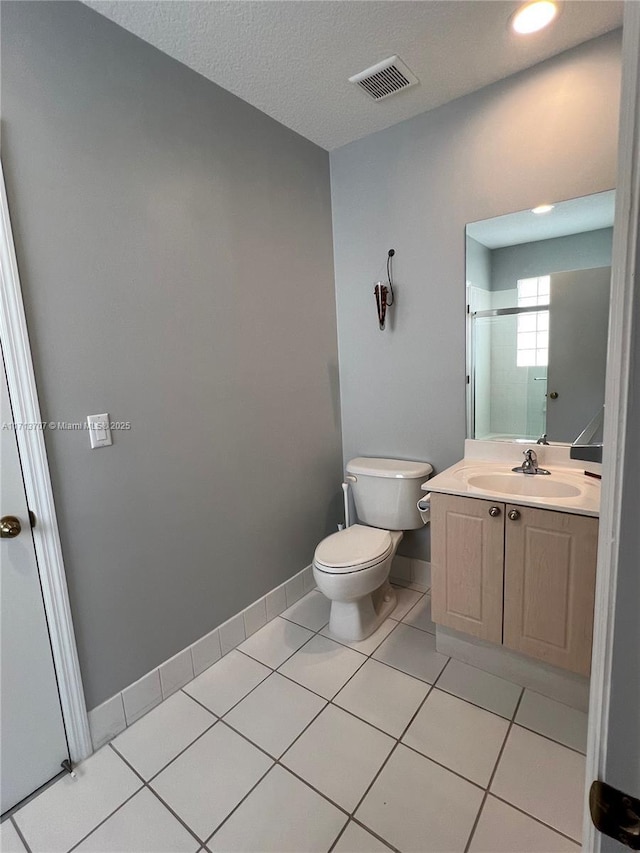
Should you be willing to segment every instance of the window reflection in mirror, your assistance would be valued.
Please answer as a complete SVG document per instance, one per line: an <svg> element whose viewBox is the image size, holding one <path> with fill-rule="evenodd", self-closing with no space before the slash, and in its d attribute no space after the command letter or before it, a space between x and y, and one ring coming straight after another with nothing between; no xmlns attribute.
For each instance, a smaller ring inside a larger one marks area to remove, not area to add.
<svg viewBox="0 0 640 853"><path fill-rule="evenodd" d="M614 199L614 190L556 204L547 214L538 215L529 210L469 224L466 229L467 343L468 392L467 397L468 437L482 439L534 441L546 433L549 441L572 442L603 404L605 375Z"/></svg>

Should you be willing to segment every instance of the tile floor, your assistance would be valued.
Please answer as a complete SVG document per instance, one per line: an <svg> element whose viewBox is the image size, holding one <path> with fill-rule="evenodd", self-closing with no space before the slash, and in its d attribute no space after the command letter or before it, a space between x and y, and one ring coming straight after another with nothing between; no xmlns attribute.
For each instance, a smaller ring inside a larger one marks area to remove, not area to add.
<svg viewBox="0 0 640 853"><path fill-rule="evenodd" d="M422 853L550 853L579 850L587 715L436 652L429 594L415 588L399 588L397 609L372 638L348 645L333 641L327 630L329 602L314 590L80 765L77 780L62 778L0 825L0 845L3 853L63 853L74 850L90 853L196 853L204 851L376 853L389 850Z"/></svg>

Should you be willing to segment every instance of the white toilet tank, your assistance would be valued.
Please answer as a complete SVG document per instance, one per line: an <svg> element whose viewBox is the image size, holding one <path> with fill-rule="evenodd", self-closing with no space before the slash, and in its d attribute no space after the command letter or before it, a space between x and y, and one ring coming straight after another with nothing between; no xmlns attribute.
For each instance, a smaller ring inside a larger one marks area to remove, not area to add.
<svg viewBox="0 0 640 853"><path fill-rule="evenodd" d="M424 525L416 505L418 501L424 494L419 486L431 475L433 469L430 463L390 459L357 457L346 465L347 480L350 484L359 521L369 526L392 530L408 530L420 528Z"/></svg>

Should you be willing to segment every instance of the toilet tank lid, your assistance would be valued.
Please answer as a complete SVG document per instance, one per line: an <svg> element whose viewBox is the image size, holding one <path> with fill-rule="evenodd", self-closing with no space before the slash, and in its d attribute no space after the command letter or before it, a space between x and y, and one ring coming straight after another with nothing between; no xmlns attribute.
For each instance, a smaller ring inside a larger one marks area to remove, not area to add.
<svg viewBox="0 0 640 853"><path fill-rule="evenodd" d="M347 473L357 475L366 475L380 477L404 479L417 479L430 476L433 471L433 467L429 463L414 461L392 459L357 457L348 462L346 468Z"/></svg>

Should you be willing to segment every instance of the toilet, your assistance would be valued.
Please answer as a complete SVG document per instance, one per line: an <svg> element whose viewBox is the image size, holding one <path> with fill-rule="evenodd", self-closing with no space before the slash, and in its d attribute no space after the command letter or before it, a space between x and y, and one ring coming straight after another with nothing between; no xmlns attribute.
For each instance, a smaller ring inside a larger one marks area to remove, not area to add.
<svg viewBox="0 0 640 853"><path fill-rule="evenodd" d="M346 528L325 538L317 546L313 561L313 574L317 587L331 602L329 630L335 638L351 642L361 640L371 635L396 607L396 595L389 582L391 564L404 531L421 527L425 524L416 504L423 495L421 485L433 472L429 463L390 459L357 457L347 464L344 488ZM359 523L349 526L347 483L352 493Z"/></svg>

